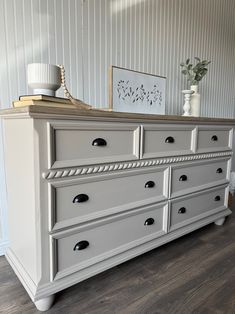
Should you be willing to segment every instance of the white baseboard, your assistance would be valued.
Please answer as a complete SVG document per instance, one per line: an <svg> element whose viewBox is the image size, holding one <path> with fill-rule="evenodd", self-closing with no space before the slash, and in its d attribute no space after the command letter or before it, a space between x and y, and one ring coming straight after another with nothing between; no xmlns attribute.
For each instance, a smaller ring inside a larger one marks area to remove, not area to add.
<svg viewBox="0 0 235 314"><path fill-rule="evenodd" d="M3 241L1 242L0 243L0 256L5 255L6 249L8 248L9 244L9 242L7 241Z"/></svg>

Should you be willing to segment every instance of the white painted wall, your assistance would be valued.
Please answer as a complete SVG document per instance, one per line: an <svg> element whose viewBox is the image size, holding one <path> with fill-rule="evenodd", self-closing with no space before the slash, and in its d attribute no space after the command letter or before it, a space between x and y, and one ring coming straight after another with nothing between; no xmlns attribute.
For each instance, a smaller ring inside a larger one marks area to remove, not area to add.
<svg viewBox="0 0 235 314"><path fill-rule="evenodd" d="M198 56L212 61L207 77L200 84L202 115L214 117L234 117L235 107L235 0L230 0L51 0L0 0L0 103L2 108L10 106L12 101L21 95L29 93L26 83L26 64L33 62L41 62L65 65L67 81L73 95L97 107L106 107L108 100L108 68L111 64L151 73L167 77L167 90L166 105L168 114L181 114L183 98L180 91L186 88L186 82L180 73L179 63L189 57ZM0 200L1 212L6 213L4 173L1 144L0 149ZM4 219L0 218L2 231L6 223ZM2 235L3 242L7 237Z"/></svg>
<svg viewBox="0 0 235 314"><path fill-rule="evenodd" d="M4 161L3 163L4 158L3 153L3 148L2 137L1 135L0 138L0 187L0 256L3 255L8 244L7 233L7 204L6 191L5 180L5 176ZM2 128L2 124L0 120L0 136L3 132Z"/></svg>

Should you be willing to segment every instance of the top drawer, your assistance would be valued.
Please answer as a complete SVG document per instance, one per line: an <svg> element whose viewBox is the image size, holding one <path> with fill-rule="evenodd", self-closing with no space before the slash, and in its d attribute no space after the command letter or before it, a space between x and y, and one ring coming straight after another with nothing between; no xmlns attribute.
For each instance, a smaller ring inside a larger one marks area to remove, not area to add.
<svg viewBox="0 0 235 314"><path fill-rule="evenodd" d="M187 154L193 153L193 140L195 136L196 129L192 126L163 125L159 126L142 126L142 137L141 158L151 158L165 156L171 156Z"/></svg>
<svg viewBox="0 0 235 314"><path fill-rule="evenodd" d="M50 152L49 157L49 168L55 168L75 166L102 163L138 159L139 157L139 127L134 125L122 124L95 123L90 123L58 122L49 123L49 148Z"/></svg>
<svg viewBox="0 0 235 314"><path fill-rule="evenodd" d="M197 150L197 152L208 152L221 151L228 150L232 149L232 141L233 129L230 127L208 127L199 126L198 129Z"/></svg>

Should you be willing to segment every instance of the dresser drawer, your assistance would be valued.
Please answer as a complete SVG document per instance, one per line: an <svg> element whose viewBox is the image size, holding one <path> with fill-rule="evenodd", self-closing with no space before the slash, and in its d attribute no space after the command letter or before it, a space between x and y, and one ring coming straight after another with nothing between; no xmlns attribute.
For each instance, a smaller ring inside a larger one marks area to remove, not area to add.
<svg viewBox="0 0 235 314"><path fill-rule="evenodd" d="M201 189L209 188L214 186L223 184L228 183L229 179L229 173L228 169L230 169L230 159L219 159L221 160L202 162L196 163L192 163L185 165L173 166L171 174L171 197L177 197L183 194L190 193L194 192Z"/></svg>
<svg viewBox="0 0 235 314"><path fill-rule="evenodd" d="M189 154L193 152L193 139L195 136L195 129L190 126L179 127L179 126L166 125L168 126L143 126L142 130L141 153L141 158L151 158L163 156L171 156L178 155Z"/></svg>
<svg viewBox="0 0 235 314"><path fill-rule="evenodd" d="M52 253L54 269L52 270L53 278L58 279L77 271L104 260L110 257L121 253L139 245L152 240L166 233L166 226L167 206L162 205L154 205L147 208L136 211L123 215L116 216L115 218L103 220L100 224L81 229L76 229L73 231L59 233L52 237Z"/></svg>
<svg viewBox="0 0 235 314"><path fill-rule="evenodd" d="M69 226L74 224L83 222L133 208L137 208L144 205L165 200L168 195L168 168L161 167L156 170L132 171L120 174L92 176L88 178L66 181L66 180L50 184L51 200L51 229L56 229Z"/></svg>
<svg viewBox="0 0 235 314"><path fill-rule="evenodd" d="M181 198L171 201L170 218L170 231L184 226L185 225L192 223L200 219L202 219L208 216L216 213L227 208L228 187L220 187L189 195L187 197Z"/></svg>
<svg viewBox="0 0 235 314"><path fill-rule="evenodd" d="M49 135L50 149L49 168L55 168L76 166L83 165L103 163L137 159L139 158L139 127L134 125L123 124L91 123L70 123L54 122L49 124Z"/></svg>
<svg viewBox="0 0 235 314"><path fill-rule="evenodd" d="M232 139L233 129L230 127L224 128L226 127L199 127L198 130L197 148L197 152L208 152L228 150L232 149Z"/></svg>

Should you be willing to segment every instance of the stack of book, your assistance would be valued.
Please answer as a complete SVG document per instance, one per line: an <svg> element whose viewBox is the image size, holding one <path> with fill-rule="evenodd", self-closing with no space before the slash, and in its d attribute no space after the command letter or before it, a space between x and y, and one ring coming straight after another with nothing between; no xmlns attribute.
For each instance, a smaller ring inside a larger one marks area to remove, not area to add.
<svg viewBox="0 0 235 314"><path fill-rule="evenodd" d="M79 100L73 100L73 102L68 99L64 98L48 96L44 95L29 95L25 96L20 96L18 101L14 101L13 104L14 107L21 107L34 105L52 107L68 108L79 109L89 109L93 108L91 106L86 104Z"/></svg>

